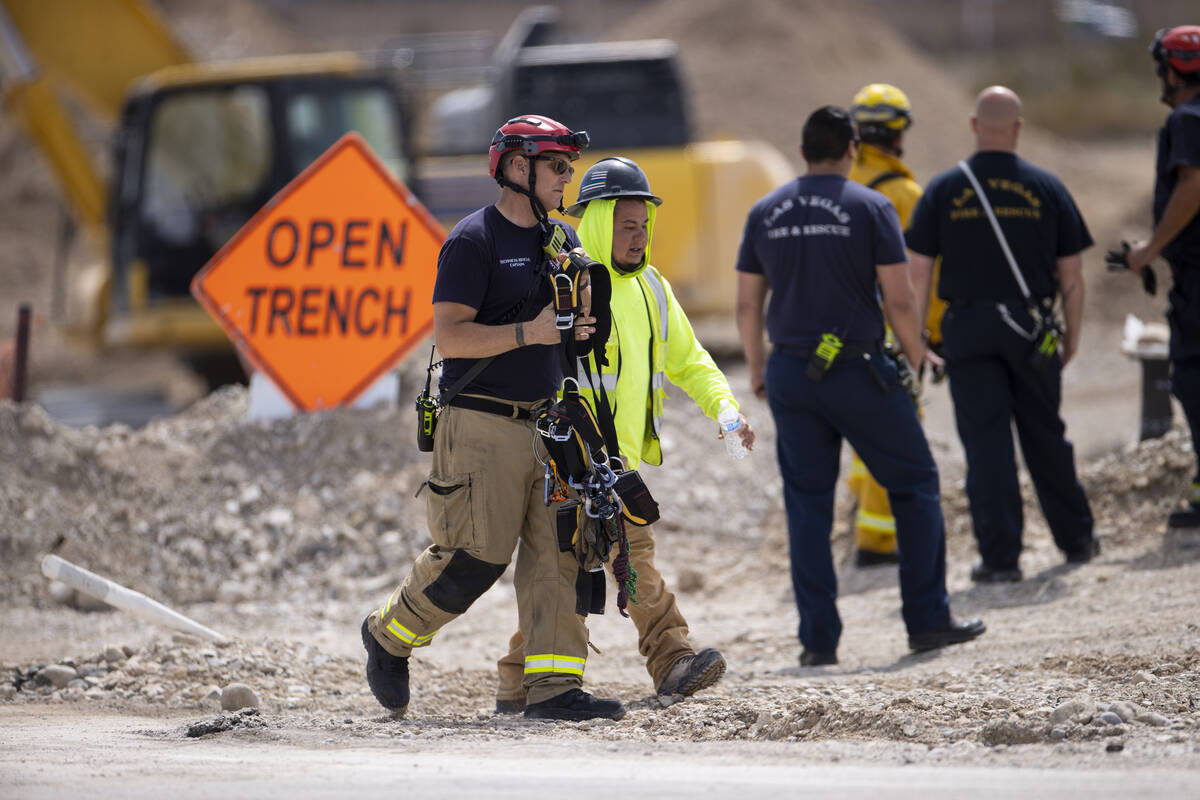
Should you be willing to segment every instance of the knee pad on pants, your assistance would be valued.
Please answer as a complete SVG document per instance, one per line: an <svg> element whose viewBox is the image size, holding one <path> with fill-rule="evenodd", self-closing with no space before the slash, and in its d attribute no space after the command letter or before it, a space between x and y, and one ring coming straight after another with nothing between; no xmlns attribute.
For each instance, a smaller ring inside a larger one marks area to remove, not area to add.
<svg viewBox="0 0 1200 800"><path fill-rule="evenodd" d="M449 613L458 614L464 613L474 601L490 588L505 570L507 565L499 565L485 562L472 556L464 550L456 550L448 563L437 578L423 591L429 600L440 609Z"/></svg>

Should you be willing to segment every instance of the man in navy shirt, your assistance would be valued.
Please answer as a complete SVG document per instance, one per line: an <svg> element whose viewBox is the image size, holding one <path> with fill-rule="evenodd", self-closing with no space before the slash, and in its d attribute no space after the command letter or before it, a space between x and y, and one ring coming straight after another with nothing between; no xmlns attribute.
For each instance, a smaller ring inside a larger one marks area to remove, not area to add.
<svg viewBox="0 0 1200 800"><path fill-rule="evenodd" d="M944 350L957 427L966 455L968 498L981 559L970 573L975 582L1019 582L1023 516L1011 428L1014 420L1025 461L1054 540L1071 564L1087 562L1099 551L1089 505L1076 476L1073 450L1060 417L1061 369L1073 358L1079 344L1084 292L1080 252L1093 241L1068 191L1056 177L1015 155L1021 122L1019 98L1007 87L993 86L980 93L971 122L978 146L966 163L985 194L1020 275L1018 279L969 176L960 166L940 174L930 182L913 215L907 238L918 297L927 297L933 260L942 256L937 295L950 304L942 319ZM1056 293L1061 293L1066 324L1060 353L1036 349L1045 339Z"/></svg>
<svg viewBox="0 0 1200 800"><path fill-rule="evenodd" d="M1192 436L1194 452L1200 443L1200 267L1200 26L1180 26L1159 32L1151 48L1162 84L1162 100L1173 109L1158 136L1156 178L1153 206L1154 234L1148 242L1136 244L1126 256L1130 270L1138 273L1160 254L1169 262L1174 285L1169 295L1171 389L1183 406ZM1200 527L1200 465L1190 488L1189 507L1172 512L1168 522L1171 527Z"/></svg>
<svg viewBox="0 0 1200 800"><path fill-rule="evenodd" d="M580 689L587 653L588 632L577 609L576 580L579 568L573 552L559 550L555 522L557 507L544 504L545 473L531 445L537 408L554 396L561 380L560 344L542 247L556 227L565 233L568 249L580 244L572 228L547 218L546 209L558 208L586 138L549 118L531 115L511 119L497 131L490 148L489 172L501 187L499 201L464 218L441 247L433 299L436 346L446 360L442 377L444 408L437 421L431 472L425 488L432 545L419 556L406 580L363 622L362 637L368 653L367 682L381 705L401 715L409 702L408 659L414 647L427 646L440 628L461 614L499 578L521 542L514 581L522 630L528 633L524 670L526 717L560 719L621 718L625 712L620 701L596 698ZM595 330L592 316L577 319L576 339L585 339Z"/></svg>
<svg viewBox="0 0 1200 800"><path fill-rule="evenodd" d="M951 617L945 583L945 539L937 471L909 392L902 386L897 363L883 351L884 323L879 296L908 363L919 365L926 357L918 305L908 275L904 242L895 208L882 194L847 179L858 143L847 111L827 105L813 112L804 125L801 148L808 172L761 199L749 212L738 256L738 324L755 395L767 398L778 429L778 452L788 523L792 580L800 617L801 667L834 664L842 627L836 606L837 582L830 544L834 499L842 438L846 438L890 496L899 542L902 612L911 649L924 650L971 640L986 630L980 619L957 621ZM774 348L768 361L763 340L764 304L770 291L764 326Z"/></svg>

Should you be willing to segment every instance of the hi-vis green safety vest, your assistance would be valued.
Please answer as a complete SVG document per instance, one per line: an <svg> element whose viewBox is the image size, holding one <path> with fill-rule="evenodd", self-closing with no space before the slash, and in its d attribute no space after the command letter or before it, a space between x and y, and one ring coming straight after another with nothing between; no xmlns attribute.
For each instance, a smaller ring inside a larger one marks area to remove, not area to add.
<svg viewBox="0 0 1200 800"><path fill-rule="evenodd" d="M595 408L595 395L602 385L612 408L620 453L627 468L634 469L643 461L655 465L662 464L661 435L667 380L683 389L711 419L716 420L722 398L737 405L727 381L706 350L696 341L689 319L678 304L666 279L644 260L641 268L631 273L622 273L611 266L614 199L589 202L579 229L582 244L590 256L608 265L612 286L612 330L605 350L609 365L600 374L593 356L588 355L586 371L581 360L577 367L580 392ZM650 203L650 235L653 231L654 208Z"/></svg>

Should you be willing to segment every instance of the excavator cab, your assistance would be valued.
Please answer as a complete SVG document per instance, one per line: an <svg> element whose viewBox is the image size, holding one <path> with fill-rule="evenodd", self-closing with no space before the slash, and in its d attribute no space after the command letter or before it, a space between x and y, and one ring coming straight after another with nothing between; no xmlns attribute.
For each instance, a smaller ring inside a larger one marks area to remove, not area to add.
<svg viewBox="0 0 1200 800"><path fill-rule="evenodd" d="M0 97L22 122L60 179L67 201L104 256L103 262L80 265L67 283L65 323L70 333L100 347L166 349L179 354L214 385L242 376L233 347L220 328L189 295L192 278L265 203L346 132L357 130L398 177L413 189L413 158L409 145L409 110L400 72L406 64L397 52L312 54L220 62L197 62L144 0L0 0ZM112 169L104 171L81 131L81 122L112 127Z"/></svg>
<svg viewBox="0 0 1200 800"><path fill-rule="evenodd" d="M348 130L358 131L398 178L412 187L413 171L403 98L387 76L358 72L340 72L273 60L250 69L240 64L236 75L224 74L219 66L177 68L182 74L158 74L129 92L114 138L112 183L109 200L111 264L110 319L119 323L108 332L113 344L150 345L171 330L185 358L215 385L234 376L216 365L234 366L231 358L214 358L214 351L230 354L228 342L218 328L188 323L201 309L190 299L190 280L269 200ZM321 57L303 57L310 63Z"/></svg>

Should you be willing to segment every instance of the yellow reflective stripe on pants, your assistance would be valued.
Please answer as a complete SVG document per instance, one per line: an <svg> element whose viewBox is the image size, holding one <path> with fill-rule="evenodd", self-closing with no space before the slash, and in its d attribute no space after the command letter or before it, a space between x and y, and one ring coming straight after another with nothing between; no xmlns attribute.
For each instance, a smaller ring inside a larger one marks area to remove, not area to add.
<svg viewBox="0 0 1200 800"><path fill-rule="evenodd" d="M883 516L867 512L860 509L857 513L856 524L860 528L894 533L896 529L894 516Z"/></svg>
<svg viewBox="0 0 1200 800"><path fill-rule="evenodd" d="M526 656L524 670L525 674L550 672L583 675L586 659L554 654L542 654L538 655Z"/></svg>
<svg viewBox="0 0 1200 800"><path fill-rule="evenodd" d="M424 635L416 635L393 619L387 625L387 629L400 640L409 646L416 647L428 645L437 631Z"/></svg>

